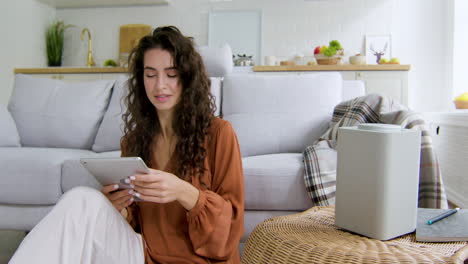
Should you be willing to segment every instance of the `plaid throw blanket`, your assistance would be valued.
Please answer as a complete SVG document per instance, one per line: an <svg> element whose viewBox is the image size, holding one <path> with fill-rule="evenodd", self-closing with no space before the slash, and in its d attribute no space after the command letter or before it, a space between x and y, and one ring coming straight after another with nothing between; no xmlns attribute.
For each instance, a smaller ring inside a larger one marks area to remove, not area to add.
<svg viewBox="0 0 468 264"><path fill-rule="evenodd" d="M355 126L361 123L376 123L397 124L408 129L419 129L422 133L418 206L422 208L448 208L447 201L439 167L438 160L432 147L432 141L425 123L422 117L418 114L407 109L403 106L387 98L374 94L370 94L365 96L360 97L341 103L335 107L330 127L313 145L307 147L303 153L305 170L304 178L306 187L314 205L326 206L335 203L336 177L337 155L335 148L337 143L338 127Z"/></svg>

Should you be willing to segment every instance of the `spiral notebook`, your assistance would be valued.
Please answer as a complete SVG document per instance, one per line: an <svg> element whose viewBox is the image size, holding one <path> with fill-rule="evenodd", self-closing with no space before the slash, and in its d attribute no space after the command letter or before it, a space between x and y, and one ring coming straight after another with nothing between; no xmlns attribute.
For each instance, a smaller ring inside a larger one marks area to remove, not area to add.
<svg viewBox="0 0 468 264"><path fill-rule="evenodd" d="M418 208L416 235L416 240L422 242L445 242L468 241L468 209L463 209L452 215L430 225L426 221L451 209L436 209Z"/></svg>

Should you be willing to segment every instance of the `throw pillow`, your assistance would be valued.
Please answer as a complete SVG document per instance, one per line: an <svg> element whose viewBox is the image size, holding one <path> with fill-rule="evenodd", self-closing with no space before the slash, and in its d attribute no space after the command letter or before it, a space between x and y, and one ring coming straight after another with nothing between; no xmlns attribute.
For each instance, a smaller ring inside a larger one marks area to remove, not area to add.
<svg viewBox="0 0 468 264"><path fill-rule="evenodd" d="M105 114L102 122L97 133L96 138L92 147L92 150L96 152L102 152L109 151L120 150L120 141L123 134L123 130L124 126L122 118L122 114L126 112L126 107L124 103L123 98L127 93L128 89L128 77L126 74L125 76L119 77L115 83L112 94L111 100L108 108Z"/></svg>
<svg viewBox="0 0 468 264"><path fill-rule="evenodd" d="M16 123L21 140L21 144L26 147L46 147L90 149L94 141L98 128L108 104L111 89L115 81L104 80L88 82L70 83L51 79L34 77L17 73L15 77L14 90L8 107Z"/></svg>
<svg viewBox="0 0 468 264"><path fill-rule="evenodd" d="M14 121L10 113L4 105L0 104L0 147L20 147L20 140L16 126Z"/></svg>
<svg viewBox="0 0 468 264"><path fill-rule="evenodd" d="M227 44L219 48L216 48L205 46L198 47L198 51L202 57L208 76L213 77L222 77L226 75L231 72L232 72L233 68L232 52L231 47Z"/></svg>

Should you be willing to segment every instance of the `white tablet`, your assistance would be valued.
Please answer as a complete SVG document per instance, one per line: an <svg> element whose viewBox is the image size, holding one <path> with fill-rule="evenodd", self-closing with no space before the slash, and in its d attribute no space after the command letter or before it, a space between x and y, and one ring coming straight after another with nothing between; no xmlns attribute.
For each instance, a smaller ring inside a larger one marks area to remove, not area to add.
<svg viewBox="0 0 468 264"><path fill-rule="evenodd" d="M106 185L119 183L120 188L128 188L130 187L123 181L130 176L139 173L149 173L149 169L144 162L140 157L123 157L121 158L81 158L80 161L83 166L103 185Z"/></svg>

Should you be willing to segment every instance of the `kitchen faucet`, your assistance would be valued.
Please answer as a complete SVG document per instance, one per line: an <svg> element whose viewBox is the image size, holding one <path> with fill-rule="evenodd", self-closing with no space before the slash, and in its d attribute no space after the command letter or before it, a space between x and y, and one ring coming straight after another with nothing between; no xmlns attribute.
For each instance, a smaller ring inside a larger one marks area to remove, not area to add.
<svg viewBox="0 0 468 264"><path fill-rule="evenodd" d="M86 66L90 67L91 66L95 66L96 64L94 61L92 54L92 43L91 34L88 28L84 28L81 32L81 40L84 40L84 35L86 31L88 34L88 45L87 58L87 62Z"/></svg>

